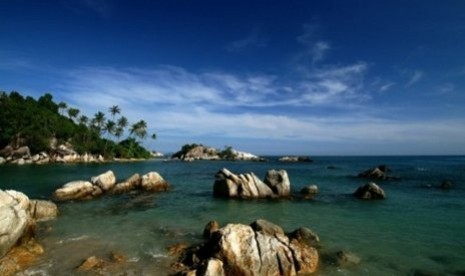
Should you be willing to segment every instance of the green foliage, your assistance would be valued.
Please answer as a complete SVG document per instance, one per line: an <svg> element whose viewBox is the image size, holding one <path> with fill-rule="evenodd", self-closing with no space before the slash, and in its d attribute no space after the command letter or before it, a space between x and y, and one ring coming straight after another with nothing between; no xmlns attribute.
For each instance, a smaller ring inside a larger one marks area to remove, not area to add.
<svg viewBox="0 0 465 276"><path fill-rule="evenodd" d="M37 101L31 97L24 98L20 93L14 91L9 94L0 91L0 149L10 144L17 146L28 145L32 153L50 150L49 145L52 138L56 138L59 143L70 142L78 153L100 154L108 158L112 157L127 158L150 158L150 153L134 138L128 138L118 143L110 139L112 135L119 140L128 125L128 121L123 115L116 121L112 120L107 121L103 112L98 111L91 120L85 115L79 116L80 110L69 107L65 102L55 103L52 95L48 93L40 97ZM142 140L147 137L147 123L142 120L132 126L131 133ZM118 106L113 106L109 109L113 117L122 111ZM107 140L101 136L105 131L107 135ZM69 118L65 117L65 112Z"/></svg>
<svg viewBox="0 0 465 276"><path fill-rule="evenodd" d="M197 144L194 143L190 144L186 144L182 146L181 150L172 155L173 158L180 158L194 148L199 146L203 146L201 144Z"/></svg>
<svg viewBox="0 0 465 276"><path fill-rule="evenodd" d="M235 156L233 152L233 148L230 146L225 146L224 150L223 150L220 152L219 153L220 158L228 160L234 160L235 158Z"/></svg>

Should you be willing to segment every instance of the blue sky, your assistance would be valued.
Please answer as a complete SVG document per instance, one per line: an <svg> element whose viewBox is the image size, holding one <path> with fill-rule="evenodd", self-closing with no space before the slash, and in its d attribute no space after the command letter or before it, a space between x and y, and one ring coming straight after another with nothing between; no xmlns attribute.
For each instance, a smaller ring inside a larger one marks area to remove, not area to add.
<svg viewBox="0 0 465 276"><path fill-rule="evenodd" d="M197 142L221 148L229 144L240 150L261 154L356 155L399 154L465 154L465 1L362 1L140 1L110 0L61 0L35 1L0 1L0 91L16 90L35 97L51 91L56 101L65 101L90 116L115 104L119 105L132 122L145 118L152 132L158 133L158 141L146 141L146 146L165 152L176 151L182 144Z"/></svg>

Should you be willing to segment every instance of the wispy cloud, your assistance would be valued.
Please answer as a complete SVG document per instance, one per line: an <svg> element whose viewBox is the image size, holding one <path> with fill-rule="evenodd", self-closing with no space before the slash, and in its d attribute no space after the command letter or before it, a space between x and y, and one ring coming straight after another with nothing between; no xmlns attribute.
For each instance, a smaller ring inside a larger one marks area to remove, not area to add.
<svg viewBox="0 0 465 276"><path fill-rule="evenodd" d="M424 74L423 72L419 70L415 70L411 75L411 76L408 82L407 81L406 87L409 87L415 84L421 80Z"/></svg>
<svg viewBox="0 0 465 276"><path fill-rule="evenodd" d="M312 64L322 61L326 57L327 53L331 48L329 41L322 40L317 38L317 34L319 27L315 24L304 24L303 29L303 33L297 37L297 41L303 45L304 45L304 49L299 55L301 59L310 59Z"/></svg>
<svg viewBox="0 0 465 276"><path fill-rule="evenodd" d="M258 28L254 28L248 35L243 38L234 41L230 43L226 46L226 49L231 52L239 52L251 47L266 47L268 42L268 41L260 32Z"/></svg>

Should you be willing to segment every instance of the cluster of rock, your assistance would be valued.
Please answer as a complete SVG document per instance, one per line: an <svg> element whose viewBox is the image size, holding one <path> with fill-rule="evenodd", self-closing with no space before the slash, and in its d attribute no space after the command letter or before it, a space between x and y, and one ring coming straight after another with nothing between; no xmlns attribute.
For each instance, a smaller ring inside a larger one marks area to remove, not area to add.
<svg viewBox="0 0 465 276"><path fill-rule="evenodd" d="M156 172L150 172L144 175L134 174L123 182L117 183L115 174L110 170L97 176L92 177L90 181L80 180L67 183L55 191L53 195L54 198L59 201L76 200L87 200L95 198L105 194L120 194L136 190L156 192L166 191L170 188L170 184L164 180L162 176Z"/></svg>
<svg viewBox="0 0 465 276"><path fill-rule="evenodd" d="M201 145L195 145L188 148L184 148L172 155L172 159L184 161L189 162L199 160L225 160L223 159L232 160L236 160L259 161L263 161L263 159L253 154L236 150L231 148L225 151L221 151L214 148Z"/></svg>
<svg viewBox="0 0 465 276"><path fill-rule="evenodd" d="M278 161L283 162L313 162L313 160L307 156L285 156L278 159L280 160Z"/></svg>
<svg viewBox="0 0 465 276"><path fill-rule="evenodd" d="M375 180L396 180L400 179L399 177L388 175L392 171L385 165L379 165L381 166L374 167L362 172L357 175L357 177L361 178L365 178Z"/></svg>
<svg viewBox="0 0 465 276"><path fill-rule="evenodd" d="M177 270L180 275L251 275L296 275L314 273L317 269L319 262L319 254L316 248L320 239L309 228L299 228L287 236L281 227L265 220L258 220L249 225L239 224L229 224L222 228L216 229L207 229L203 232L210 233L207 237L207 242L200 245L189 247L183 251L179 260L173 267ZM209 223L208 226L219 225L216 223Z"/></svg>
<svg viewBox="0 0 465 276"><path fill-rule="evenodd" d="M80 162L85 163L94 163L103 162L104 160L103 156L99 155L93 155L86 153L81 155L76 152L70 147L65 145L61 145L53 149L48 153L44 151L33 155L31 155L31 152L28 146L24 146L17 148L13 148L10 144L0 151L0 164L4 163L8 163L21 165L26 164L36 164L59 163L76 163Z"/></svg>
<svg viewBox="0 0 465 276"><path fill-rule="evenodd" d="M57 206L52 202L41 200L31 200L24 194L20 192L12 190L0 191L0 275L13 275L18 271L23 269L39 255L43 253L43 248L35 242L36 222L41 221L49 220L56 217L58 213Z"/></svg>
<svg viewBox="0 0 465 276"><path fill-rule="evenodd" d="M261 181L254 173L249 173L236 175L225 168L222 168L215 176L215 181L213 187L213 192L215 197L236 198L285 198L290 197L291 188L290 187L290 182L286 170L269 170L266 175L265 180Z"/></svg>

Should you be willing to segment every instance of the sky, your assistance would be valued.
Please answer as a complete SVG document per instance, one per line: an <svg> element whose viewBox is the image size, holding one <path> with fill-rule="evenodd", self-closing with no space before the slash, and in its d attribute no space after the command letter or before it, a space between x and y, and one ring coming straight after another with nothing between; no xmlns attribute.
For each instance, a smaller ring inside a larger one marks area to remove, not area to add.
<svg viewBox="0 0 465 276"><path fill-rule="evenodd" d="M149 133L157 133L157 140L147 139L144 143L148 148L164 152L175 152L185 143L199 143L219 148L227 146L261 155L428 155L465 154L465 1L459 0L385 0L246 1L176 0L169 1L115 0L0 0L0 91L17 91L37 98L47 92L52 94L56 102L64 101L90 117L98 111L108 112L109 106L118 105L132 123L142 119L148 122Z"/></svg>

